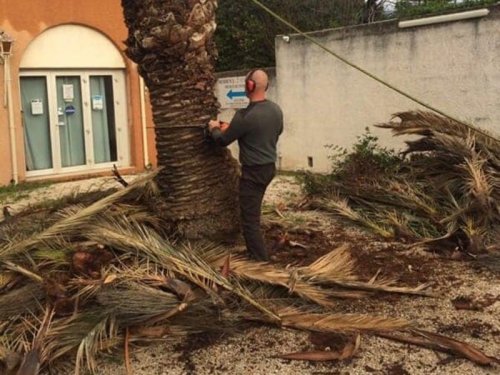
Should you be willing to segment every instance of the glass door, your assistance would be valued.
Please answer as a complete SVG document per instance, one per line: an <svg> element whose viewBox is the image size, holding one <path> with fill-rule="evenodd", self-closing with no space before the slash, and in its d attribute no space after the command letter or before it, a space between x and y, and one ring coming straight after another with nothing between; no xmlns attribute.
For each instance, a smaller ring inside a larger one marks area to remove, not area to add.
<svg viewBox="0 0 500 375"><path fill-rule="evenodd" d="M117 161L117 143L114 99L113 86L113 77L109 75L96 76L91 75L89 79L90 89L91 116L93 140L93 155L94 163L108 163Z"/></svg>
<svg viewBox="0 0 500 375"><path fill-rule="evenodd" d="M68 167L86 165L86 154L84 124L81 82L80 76L56 76L57 117L57 123L59 139L61 165L63 168Z"/></svg>
<svg viewBox="0 0 500 375"><path fill-rule="evenodd" d="M33 76L29 77L22 77L20 83L21 91L22 117L24 129L24 136L26 167L27 172L32 171L49 170L53 168L52 139L50 131L50 123L47 84L47 80L45 76Z"/></svg>
<svg viewBox="0 0 500 375"><path fill-rule="evenodd" d="M111 168L113 164L120 166L128 166L130 162L126 97L125 74L121 71L107 71L90 70L86 71L36 71L21 73L21 91L24 127L26 164L27 176L38 176L50 174L75 173L95 169Z"/></svg>

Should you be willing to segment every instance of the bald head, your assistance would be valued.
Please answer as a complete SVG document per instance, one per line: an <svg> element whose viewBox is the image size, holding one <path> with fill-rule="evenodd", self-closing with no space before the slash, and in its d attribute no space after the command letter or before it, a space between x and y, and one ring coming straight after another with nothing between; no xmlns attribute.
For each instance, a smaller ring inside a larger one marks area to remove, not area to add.
<svg viewBox="0 0 500 375"><path fill-rule="evenodd" d="M269 79L268 81L268 76L262 69L258 69L248 73L247 78L253 80L255 83L255 88L252 93L248 93L248 97L252 100L260 100L265 98L266 92L268 85Z"/></svg>

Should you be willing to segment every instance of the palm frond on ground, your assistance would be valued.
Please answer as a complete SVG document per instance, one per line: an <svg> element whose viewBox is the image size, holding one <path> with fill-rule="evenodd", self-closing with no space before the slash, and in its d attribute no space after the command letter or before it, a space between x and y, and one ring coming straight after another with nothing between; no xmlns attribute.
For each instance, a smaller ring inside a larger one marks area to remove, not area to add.
<svg viewBox="0 0 500 375"><path fill-rule="evenodd" d="M156 230L161 224L153 214L149 215L137 193L141 191L151 176L90 205L75 206L64 211L52 225L23 239L20 244L9 244L1 249L0 320L0 366L11 369L31 365L42 368L73 359L77 373L86 368L96 374L98 353L134 342L163 341L196 332L234 332L251 321L283 327L322 332L344 331L369 332L407 332L418 327L415 323L394 317L343 314L335 310L338 298L366 298L377 293L429 294L425 285L409 287L399 286L392 280L358 280L356 266L346 245L336 249L307 266L286 268L248 260L226 248L209 243L174 243ZM426 339L432 341L435 337L427 335Z"/></svg>
<svg viewBox="0 0 500 375"><path fill-rule="evenodd" d="M458 248L469 253L482 253L494 242L500 223L500 142L460 123L429 112L416 111L397 113L393 121L375 126L391 130L396 136L420 136L417 140L406 141L408 148L402 153L404 159L392 159L398 166L386 174L382 168L380 173L364 178L359 178L337 171L322 181L326 188L318 189L322 196L314 198L313 205L368 229L385 238L405 239L410 241L436 245L443 244L451 250Z"/></svg>

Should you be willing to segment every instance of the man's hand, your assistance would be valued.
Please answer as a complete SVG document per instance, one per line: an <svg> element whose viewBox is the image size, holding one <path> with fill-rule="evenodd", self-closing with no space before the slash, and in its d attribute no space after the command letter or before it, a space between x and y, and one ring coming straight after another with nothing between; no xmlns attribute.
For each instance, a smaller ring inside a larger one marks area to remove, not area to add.
<svg viewBox="0 0 500 375"><path fill-rule="evenodd" d="M223 133L228 129L230 125L226 122L220 122L220 129L222 133L223 131Z"/></svg>
<svg viewBox="0 0 500 375"><path fill-rule="evenodd" d="M220 121L214 120L210 120L208 124L209 130L211 132L216 128L220 129L221 128L221 124Z"/></svg>
<svg viewBox="0 0 500 375"><path fill-rule="evenodd" d="M215 120L211 120L208 125L209 127L210 132L211 132L216 128L220 129L222 131L220 132L224 132L229 128L229 124L228 123Z"/></svg>

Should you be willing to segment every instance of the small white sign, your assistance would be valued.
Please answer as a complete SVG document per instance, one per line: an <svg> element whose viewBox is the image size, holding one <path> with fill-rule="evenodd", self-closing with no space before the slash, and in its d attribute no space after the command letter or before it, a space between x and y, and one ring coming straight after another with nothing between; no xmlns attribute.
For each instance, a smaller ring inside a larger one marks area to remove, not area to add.
<svg viewBox="0 0 500 375"><path fill-rule="evenodd" d="M235 109L244 108L248 106L249 101L245 93L245 76L238 76L236 77L226 77L218 79L216 85L216 94L219 101L222 109Z"/></svg>
<svg viewBox="0 0 500 375"><path fill-rule="evenodd" d="M92 96L92 109L98 111L104 110L103 109L103 96L101 95L96 95Z"/></svg>
<svg viewBox="0 0 500 375"><path fill-rule="evenodd" d="M66 102L73 102L74 98L74 85L72 84L63 84L63 100Z"/></svg>
<svg viewBox="0 0 500 375"><path fill-rule="evenodd" d="M43 103L42 99L34 99L32 100L31 101L31 114L34 115L43 115L44 112L43 107Z"/></svg>

